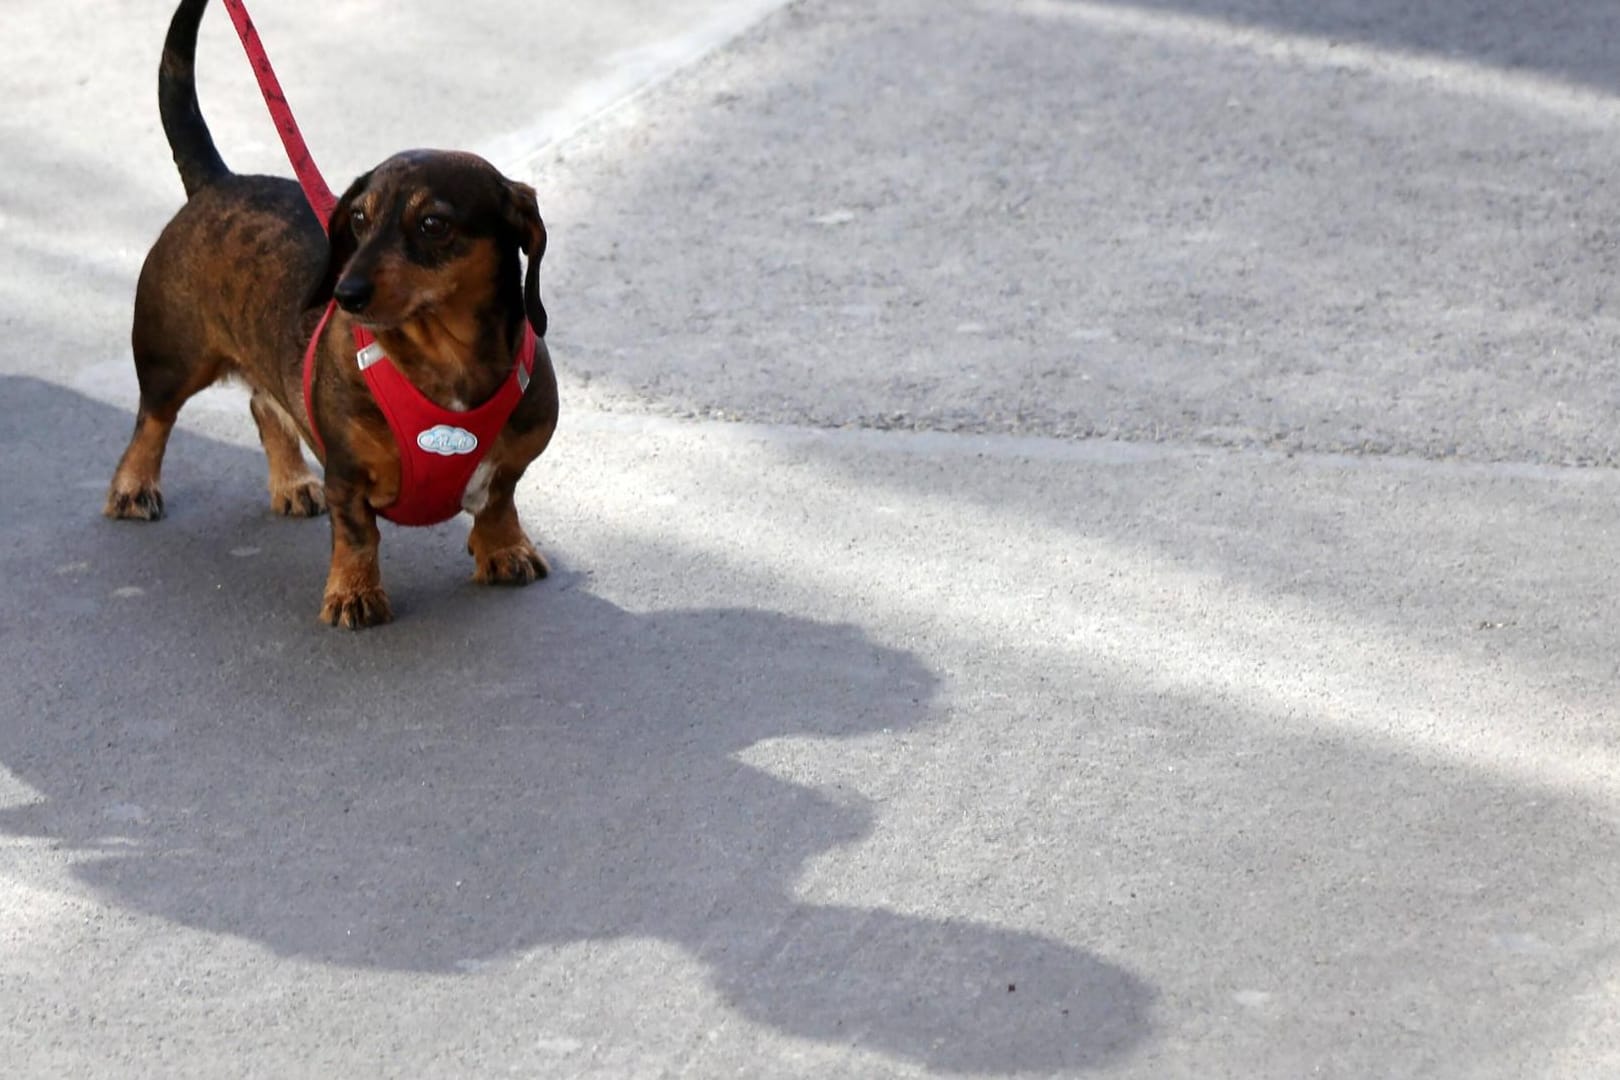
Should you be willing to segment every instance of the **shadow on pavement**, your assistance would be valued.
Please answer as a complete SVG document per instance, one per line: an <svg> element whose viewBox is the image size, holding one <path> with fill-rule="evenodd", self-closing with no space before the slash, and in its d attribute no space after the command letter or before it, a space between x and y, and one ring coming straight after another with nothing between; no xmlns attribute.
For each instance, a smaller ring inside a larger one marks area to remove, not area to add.
<svg viewBox="0 0 1620 1080"><path fill-rule="evenodd" d="M0 762L41 798L0 812L0 835L46 838L81 855L74 872L101 900L201 930L260 942L277 953L353 968L458 973L550 944L642 937L677 943L709 967L712 984L739 1013L792 1034L899 1054L944 1071L1064 1070L1101 1064L1136 1046L1148 1032L1154 991L1127 971L1056 939L975 922L798 901L793 886L808 859L869 834L875 815L864 803L782 780L739 761L737 753L774 736L841 738L928 725L937 678L909 654L874 644L858 629L753 609L627 611L585 591L566 565L552 581L525 591L482 592L467 583L459 527L385 535L385 564L402 621L364 636L329 631L314 621L325 556L326 523L277 521L264 508L259 453L177 433L165 482L173 516L153 527L100 520L101 488L125 437L129 416L33 379L0 378L0 444L11 480L0 530L9 617L0 638L0 665L8 672L0 714Z"/></svg>

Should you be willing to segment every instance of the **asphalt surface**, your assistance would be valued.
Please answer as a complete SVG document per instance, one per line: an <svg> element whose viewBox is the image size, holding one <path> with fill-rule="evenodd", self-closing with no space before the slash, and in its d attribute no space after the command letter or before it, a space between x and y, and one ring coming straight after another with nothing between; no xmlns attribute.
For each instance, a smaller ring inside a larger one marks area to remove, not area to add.
<svg viewBox="0 0 1620 1080"><path fill-rule="evenodd" d="M563 388L563 427L519 495L555 576L522 592L472 586L461 525L384 533L384 571L399 621L360 635L316 624L328 527L269 516L259 447L240 391L210 391L187 408L164 470L169 519L145 528L97 516L135 401L125 336L135 270L179 194L149 101L164 3L19 11L5 45L0 311L0 1071L21 1076L667 1076L1552 1077L1620 1075L1620 738L1616 734L1616 533L1613 162L1620 135L1620 13L1593 0L1528 13L1485 2L998 2L597 4L588 13L517 4L265 6L260 25L320 161L339 178L404 145L471 145L539 188L552 239L543 282ZM230 162L281 171L218 11L203 41L203 105Z"/></svg>
<svg viewBox="0 0 1620 1080"><path fill-rule="evenodd" d="M1569 21L1507 15L1501 5L1376 3L1251 5L1250 19L1230 23L1215 7L1032 0L954 5L830 3L797 8L595 140L574 145L546 171L561 212L579 222L558 250L561 284L596 301L560 329L575 370L603 381L606 400L648 401L657 409L795 423L1030 433L1348 452L1615 465L1620 333L1610 293L1616 262L1616 82L1584 83L1590 50L1620 38L1620 9L1568 3ZM1379 38L1356 41L1363 21Z"/></svg>

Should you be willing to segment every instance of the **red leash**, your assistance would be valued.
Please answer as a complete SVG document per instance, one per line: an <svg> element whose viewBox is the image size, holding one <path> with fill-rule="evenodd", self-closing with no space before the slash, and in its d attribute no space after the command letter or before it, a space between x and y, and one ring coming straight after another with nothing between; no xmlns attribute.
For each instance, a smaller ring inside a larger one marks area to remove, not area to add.
<svg viewBox="0 0 1620 1080"><path fill-rule="evenodd" d="M325 229L328 225L336 200L317 167L304 140L251 18L241 0L224 0L224 4L231 18L248 57L293 169L308 202Z"/></svg>

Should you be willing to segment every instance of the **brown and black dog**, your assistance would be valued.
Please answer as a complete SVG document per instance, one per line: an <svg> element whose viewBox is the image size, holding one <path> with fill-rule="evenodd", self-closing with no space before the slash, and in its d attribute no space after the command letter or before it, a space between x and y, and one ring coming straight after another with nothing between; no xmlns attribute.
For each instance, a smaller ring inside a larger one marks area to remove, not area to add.
<svg viewBox="0 0 1620 1080"><path fill-rule="evenodd" d="M340 198L327 234L292 180L234 174L222 162L198 107L193 68L198 25L209 0L181 0L168 30L159 75L160 113L188 198L147 255L136 293L132 342L141 395L134 434L113 478L104 513L116 519L157 520L164 513L158 478L166 444L181 406L190 396L222 378L239 377L252 389L250 406L268 459L271 506L280 514L301 517L332 513L332 556L320 617L329 623L357 629L386 622L393 616L380 578L377 515L399 496L400 462L394 439L354 360L353 326L358 320L415 387L439 406L461 411L490 397L511 374L527 318L540 339L547 328L536 276L547 238L533 191L474 155L420 150L395 155L355 181ZM462 500L475 517L467 544L480 583L527 585L549 570L520 525L513 497L516 483L553 436L558 409L555 375L541 339L530 383ZM302 391L303 354L324 308L335 296L338 305L317 346L311 408L320 439L313 437ZM310 474L300 450L300 438L323 461L325 482Z"/></svg>

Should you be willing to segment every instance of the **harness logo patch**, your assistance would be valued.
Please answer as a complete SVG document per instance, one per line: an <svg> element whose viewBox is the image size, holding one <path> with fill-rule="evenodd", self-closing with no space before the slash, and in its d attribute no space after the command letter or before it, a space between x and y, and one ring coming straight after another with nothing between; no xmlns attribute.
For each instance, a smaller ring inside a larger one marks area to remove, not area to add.
<svg viewBox="0 0 1620 1080"><path fill-rule="evenodd" d="M478 439L474 434L462 428L446 425L438 425L420 433L417 437L417 444L422 450L445 457L463 455L473 452L478 447Z"/></svg>

